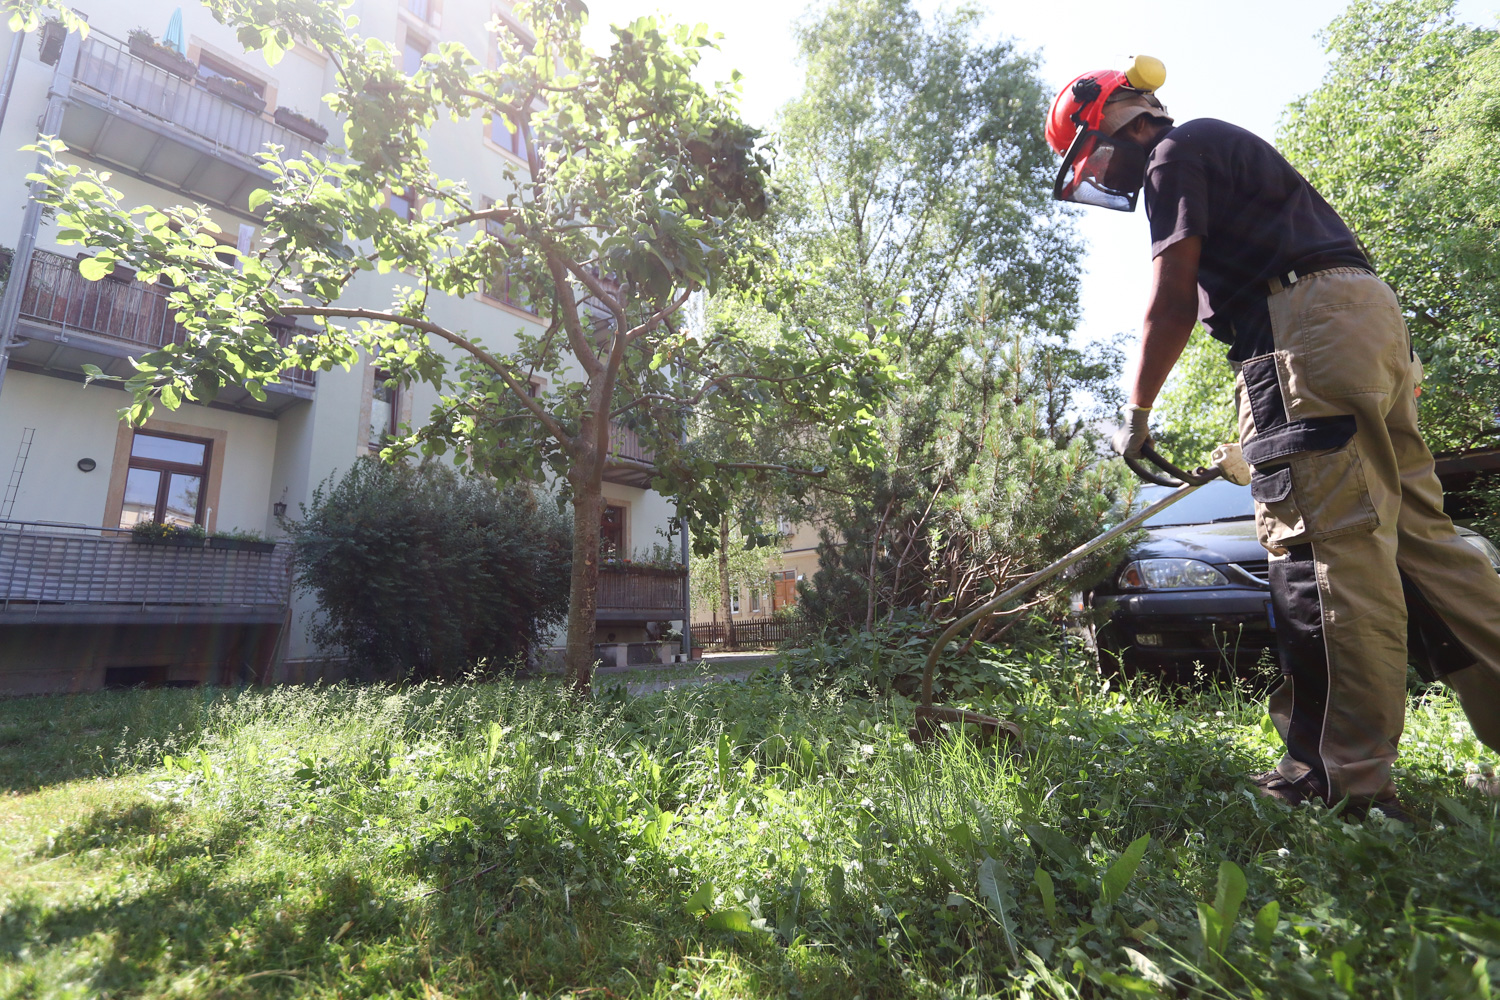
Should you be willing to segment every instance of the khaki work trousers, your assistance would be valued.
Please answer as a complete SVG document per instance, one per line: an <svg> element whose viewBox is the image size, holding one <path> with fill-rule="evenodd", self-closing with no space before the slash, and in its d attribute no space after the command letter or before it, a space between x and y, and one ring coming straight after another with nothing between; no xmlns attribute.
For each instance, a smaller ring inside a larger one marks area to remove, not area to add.
<svg viewBox="0 0 1500 1000"><path fill-rule="evenodd" d="M1235 381L1241 442L1252 466L1258 536L1271 555L1269 568L1283 681L1270 696L1269 712L1287 747L1277 770L1289 780L1309 783L1332 805L1345 797L1361 805L1395 795L1390 772L1403 731L1409 639L1441 679L1454 689L1480 741L1500 752L1500 578L1481 553L1458 537L1444 509L1432 457L1419 431L1409 337L1393 291L1364 270L1339 268L1314 273L1276 291L1266 301L1275 352L1242 362Z"/></svg>

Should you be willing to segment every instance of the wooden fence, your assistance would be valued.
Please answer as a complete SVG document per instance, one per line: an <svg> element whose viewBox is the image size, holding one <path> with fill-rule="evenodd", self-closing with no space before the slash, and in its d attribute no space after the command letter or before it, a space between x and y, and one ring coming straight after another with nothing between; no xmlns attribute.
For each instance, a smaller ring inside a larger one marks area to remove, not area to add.
<svg viewBox="0 0 1500 1000"><path fill-rule="evenodd" d="M735 649L772 649L783 643L804 641L810 635L810 626L806 621L765 618L737 621L727 626L722 622L693 623L692 628L692 640L695 646L726 648L727 630L732 629Z"/></svg>

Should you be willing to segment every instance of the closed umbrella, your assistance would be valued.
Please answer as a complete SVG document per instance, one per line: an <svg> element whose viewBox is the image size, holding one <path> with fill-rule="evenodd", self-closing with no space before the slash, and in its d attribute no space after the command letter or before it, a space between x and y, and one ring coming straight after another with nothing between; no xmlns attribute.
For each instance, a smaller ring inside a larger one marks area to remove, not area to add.
<svg viewBox="0 0 1500 1000"><path fill-rule="evenodd" d="M172 14L167 28L162 38L162 43L178 51L183 57L187 57L187 49L185 45L181 8L179 6Z"/></svg>

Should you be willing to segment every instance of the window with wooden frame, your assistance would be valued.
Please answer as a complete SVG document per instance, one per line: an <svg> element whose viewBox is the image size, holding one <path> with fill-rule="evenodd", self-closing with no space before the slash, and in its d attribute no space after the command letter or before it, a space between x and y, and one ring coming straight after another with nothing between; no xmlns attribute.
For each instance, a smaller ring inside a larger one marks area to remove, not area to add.
<svg viewBox="0 0 1500 1000"><path fill-rule="evenodd" d="M371 401L367 442L371 450L378 450L384 447L389 439L399 432L399 386L389 373L379 368L373 368Z"/></svg>
<svg viewBox="0 0 1500 1000"><path fill-rule="evenodd" d="M387 190L385 197L385 207L389 208L401 219L410 221L417 212L419 205L419 201L408 193L399 194Z"/></svg>
<svg viewBox="0 0 1500 1000"><path fill-rule="evenodd" d="M511 307L538 316L538 310L531 301L529 291L524 284L514 278L510 269L502 265L483 287L483 295ZM488 218L485 222L486 233L492 236L507 248L507 254L514 242L505 234L503 223ZM489 209L495 205L492 199L482 198L481 209Z"/></svg>
<svg viewBox="0 0 1500 1000"><path fill-rule="evenodd" d="M625 558L625 530L626 510L625 506L605 503L601 515L600 549L602 558L617 560Z"/></svg>
<svg viewBox="0 0 1500 1000"><path fill-rule="evenodd" d="M509 119L506 115L497 113L491 120L489 138L491 142L529 165L528 147L525 132Z"/></svg>
<svg viewBox="0 0 1500 1000"><path fill-rule="evenodd" d="M402 8L422 21L436 27L441 23L442 0L401 0Z"/></svg>
<svg viewBox="0 0 1500 1000"><path fill-rule="evenodd" d="M401 51L402 57L402 72L409 76L416 74L421 68L423 57L431 51L431 44L427 39L409 30L404 33Z"/></svg>
<svg viewBox="0 0 1500 1000"><path fill-rule="evenodd" d="M187 527L204 522L204 487L207 482L212 449L211 441L155 432L135 431L132 441L119 527L129 528L140 522L153 522Z"/></svg>

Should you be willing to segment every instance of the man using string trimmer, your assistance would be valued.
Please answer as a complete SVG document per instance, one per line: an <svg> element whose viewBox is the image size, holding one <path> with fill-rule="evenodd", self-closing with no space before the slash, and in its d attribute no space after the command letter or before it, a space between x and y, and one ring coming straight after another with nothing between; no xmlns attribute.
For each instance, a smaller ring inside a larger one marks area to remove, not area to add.
<svg viewBox="0 0 1500 1000"><path fill-rule="evenodd" d="M1500 579L1478 550L1462 541L1445 515L1433 460L1418 428L1415 392L1419 369L1395 294L1375 274L1351 232L1333 209L1271 145L1244 129L1209 118L1176 125L1154 93L1166 80L1160 61L1137 56L1129 70L1084 73L1058 94L1045 125L1048 141L1064 158L1053 193L1058 199L1126 211L1145 200L1154 257L1153 281L1124 428L1113 438L1116 451L1136 459L1150 443L1149 411L1199 319L1230 351L1243 456L1251 465L1258 537L1267 551L1282 681L1270 696L1269 712L1287 748L1276 769L1253 779L1264 794L1293 804L1312 799L1404 817L1390 773L1403 727L1409 638L1419 660L1456 693L1478 738L1500 752Z"/></svg>

